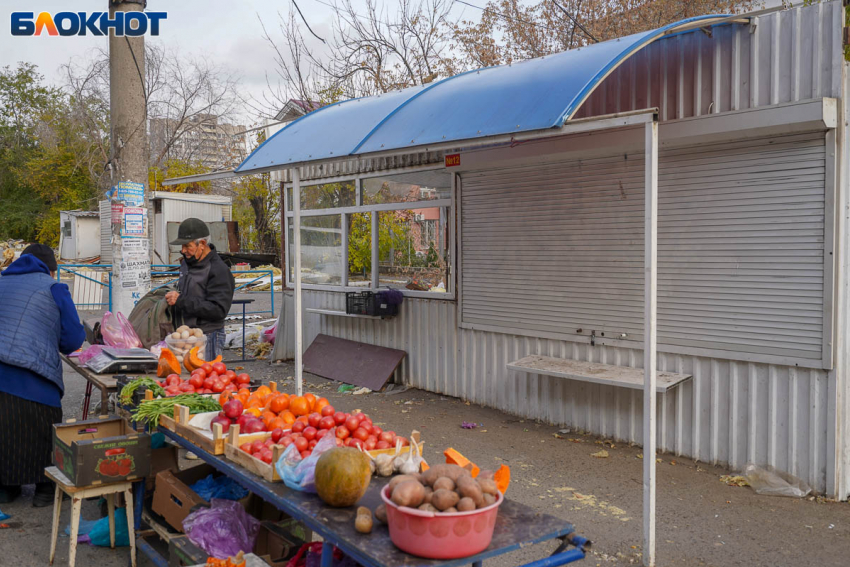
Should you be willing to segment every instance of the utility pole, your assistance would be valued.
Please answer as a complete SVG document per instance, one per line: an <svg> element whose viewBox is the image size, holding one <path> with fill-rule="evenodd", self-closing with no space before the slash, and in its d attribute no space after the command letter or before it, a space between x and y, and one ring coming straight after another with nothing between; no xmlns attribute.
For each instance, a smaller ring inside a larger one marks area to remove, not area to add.
<svg viewBox="0 0 850 567"><path fill-rule="evenodd" d="M151 266L149 231L149 202L147 192L148 165L147 116L145 84L145 50L144 35L131 37L126 35L116 36L114 29L109 30L110 101L112 188L110 192L112 208L112 286L113 312L120 312L128 318L137 301L150 290ZM146 0L108 0L110 19L118 12L143 12L146 6Z"/></svg>

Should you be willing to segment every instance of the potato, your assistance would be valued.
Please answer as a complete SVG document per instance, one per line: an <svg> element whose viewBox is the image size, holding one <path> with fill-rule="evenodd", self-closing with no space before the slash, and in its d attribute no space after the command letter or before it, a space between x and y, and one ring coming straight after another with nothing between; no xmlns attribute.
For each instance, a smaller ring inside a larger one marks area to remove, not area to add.
<svg viewBox="0 0 850 567"><path fill-rule="evenodd" d="M458 511L456 507L452 507L448 509L443 511L443 513L457 513Z"/></svg>
<svg viewBox="0 0 850 567"><path fill-rule="evenodd" d="M458 493L452 490L443 489L439 489L434 491L431 497L431 504L440 511L444 510L454 506L458 503L459 497Z"/></svg>
<svg viewBox="0 0 850 567"><path fill-rule="evenodd" d="M184 339L184 340L189 338L190 336L190 332L188 331L183 331L181 334L181 338Z"/></svg>
<svg viewBox="0 0 850 567"><path fill-rule="evenodd" d="M183 363L184 359L185 358L181 355L175 355L176 360L180 363Z"/></svg>
<svg viewBox="0 0 850 567"><path fill-rule="evenodd" d="M476 478L480 483L481 480L488 479L494 479L494 475L495 475L494 471L490 470L481 470Z"/></svg>
<svg viewBox="0 0 850 567"><path fill-rule="evenodd" d="M375 518L381 522L385 524L387 523L387 516L386 505L382 503L375 509L374 514Z"/></svg>
<svg viewBox="0 0 850 567"><path fill-rule="evenodd" d="M457 512L463 512L472 511L476 509L476 505L472 498L465 497L460 499L457 503Z"/></svg>
<svg viewBox="0 0 850 567"><path fill-rule="evenodd" d="M201 329L197 328L192 330L193 335L198 338L202 338L204 335L203 331Z"/></svg>
<svg viewBox="0 0 850 567"><path fill-rule="evenodd" d="M360 506L357 510L357 515L355 521L355 528L357 532L366 534L371 533L373 525L372 514L368 508Z"/></svg>
<svg viewBox="0 0 850 567"><path fill-rule="evenodd" d="M175 332L171 334L170 338L173 339L178 340L182 338L181 332L175 331Z"/></svg>
<svg viewBox="0 0 850 567"><path fill-rule="evenodd" d="M425 486L425 495L422 503L426 503L430 504L431 502L432 495L434 491L431 487L427 486Z"/></svg>
<svg viewBox="0 0 850 567"><path fill-rule="evenodd" d="M434 490L444 489L452 491L456 490L455 489L455 482L451 479L447 477L440 477L435 481L433 486Z"/></svg>
<svg viewBox="0 0 850 567"><path fill-rule="evenodd" d="M183 333L182 332L190 329L187 325L183 325L179 327L178 327L175 331L179 333Z"/></svg>
<svg viewBox="0 0 850 567"><path fill-rule="evenodd" d="M495 495L498 490L498 487L495 481L491 479L476 479L483 493L491 495Z"/></svg>
<svg viewBox="0 0 850 567"><path fill-rule="evenodd" d="M496 501L496 497L493 495L488 493L484 493L483 498L484 502L483 506L488 506L494 504Z"/></svg>
<svg viewBox="0 0 850 567"><path fill-rule="evenodd" d="M469 471L453 464L439 464L430 468L422 474L423 483L433 486L437 479L441 477L447 477L456 483L458 478L462 476L469 476L471 479L471 475Z"/></svg>
<svg viewBox="0 0 850 567"><path fill-rule="evenodd" d="M462 497L470 497L475 503L476 507L481 505L483 502L483 493L477 481L469 477L462 477L458 479L457 493Z"/></svg>
<svg viewBox="0 0 850 567"><path fill-rule="evenodd" d="M425 492L422 484L416 480L407 480L397 484L392 491L392 501L399 506L406 506L414 508L418 507L423 501ZM433 495L432 500L433 503Z"/></svg>
<svg viewBox="0 0 850 567"><path fill-rule="evenodd" d="M419 510L432 512L437 513L438 509L433 506L432 504L428 503L422 503L418 508Z"/></svg>
<svg viewBox="0 0 850 567"><path fill-rule="evenodd" d="M392 496L393 491L396 486L401 483L407 481L414 480L419 481L412 475L398 475L393 477L389 483L390 492L390 496Z"/></svg>

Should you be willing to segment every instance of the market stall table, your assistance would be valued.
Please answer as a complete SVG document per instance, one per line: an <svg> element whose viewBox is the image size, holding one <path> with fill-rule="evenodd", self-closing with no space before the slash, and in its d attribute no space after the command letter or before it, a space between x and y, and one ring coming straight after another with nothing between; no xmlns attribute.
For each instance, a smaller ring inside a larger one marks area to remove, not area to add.
<svg viewBox="0 0 850 567"><path fill-rule="evenodd" d="M127 372L114 373L110 374L98 374L80 364L78 358L65 355L60 355L62 360L76 372L86 379L87 383L83 402L82 415L83 420L87 419L88 413L93 387L97 387L101 393L101 410L100 415L108 415L108 397L110 393L117 392L117 376L127 375ZM142 375L145 372L133 372L132 374Z"/></svg>
<svg viewBox="0 0 850 567"><path fill-rule="evenodd" d="M420 558L401 551L392 543L386 526L377 523L372 533L367 535L357 533L354 529L355 508L329 508L315 495L292 490L281 483L270 483L225 458L212 455L174 432L160 427L165 436L196 455L261 498L305 525L323 538L322 567L331 567L333 545L364 567L399 567L432 566L451 567L470 564L480 567L482 561L535 544L557 539L561 542L554 554L545 559L528 563L523 567L555 567L585 558L585 549L591 545L585 538L574 535L574 527L562 519L539 513L524 505L508 500L501 504L491 544L484 552L466 558L451 560L436 560ZM380 490L390 480L375 477L358 505L373 509L381 503ZM137 505L137 526L142 509ZM144 553L151 553L153 549L145 545ZM137 503L143 500L137 496Z"/></svg>

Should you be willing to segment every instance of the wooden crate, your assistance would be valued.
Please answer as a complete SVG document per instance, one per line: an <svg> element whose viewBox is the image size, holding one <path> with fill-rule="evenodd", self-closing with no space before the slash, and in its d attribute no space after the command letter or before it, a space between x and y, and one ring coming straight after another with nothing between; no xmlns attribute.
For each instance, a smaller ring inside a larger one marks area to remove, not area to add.
<svg viewBox="0 0 850 567"><path fill-rule="evenodd" d="M193 443L209 453L215 455L224 455L226 436L223 431L221 424L214 424L213 434L212 438L205 435L197 429L187 424L191 418L188 407L175 404L174 418L163 415L160 420L160 426L170 430ZM239 444L260 439L265 439L271 436L271 432L262 432L258 433L239 435L237 440ZM235 430L238 436L238 426L233 424L230 429L229 433Z"/></svg>
<svg viewBox="0 0 850 567"><path fill-rule="evenodd" d="M244 443L268 439L271 435L270 431L252 434L239 434L239 425L231 425L224 447L225 457L269 482L280 482L281 480L274 465L286 449L281 445L276 444L272 446L272 464L267 463L243 451L239 447Z"/></svg>
<svg viewBox="0 0 850 567"><path fill-rule="evenodd" d="M366 451L366 453L374 459L381 454L386 454L395 455L395 448L394 447L386 449ZM417 443L419 447L419 454L421 457L424 443L420 443L420 432L415 430L411 434L411 440ZM409 445L401 449L399 455L405 455L410 452L412 445Z"/></svg>

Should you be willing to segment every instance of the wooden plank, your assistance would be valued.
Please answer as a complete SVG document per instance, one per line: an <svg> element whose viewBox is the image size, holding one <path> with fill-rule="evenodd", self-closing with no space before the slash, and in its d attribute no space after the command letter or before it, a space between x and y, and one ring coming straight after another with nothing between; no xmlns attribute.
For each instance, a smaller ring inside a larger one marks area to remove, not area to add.
<svg viewBox="0 0 850 567"><path fill-rule="evenodd" d="M243 451L239 448L241 444L261 440L265 441L272 433L265 432L249 435L239 435L239 425L232 425L229 431L224 448L225 457L265 480L269 482L278 482L282 480L273 464L269 464ZM275 444L272 448L272 463L276 463L283 453L285 448L281 445Z"/></svg>
<svg viewBox="0 0 850 567"><path fill-rule="evenodd" d="M405 351L371 345L319 334L304 354L304 370L319 376L350 384L368 388L374 391L380 390L390 378L405 356Z"/></svg>
<svg viewBox="0 0 850 567"><path fill-rule="evenodd" d="M629 388L643 391L644 385L644 369L634 368L587 362L569 360L537 355L530 355L521 359L508 363L507 368L515 371L552 376L582 381ZM692 375L667 372L656 372L657 379L656 392L663 393L686 380L692 378Z"/></svg>

